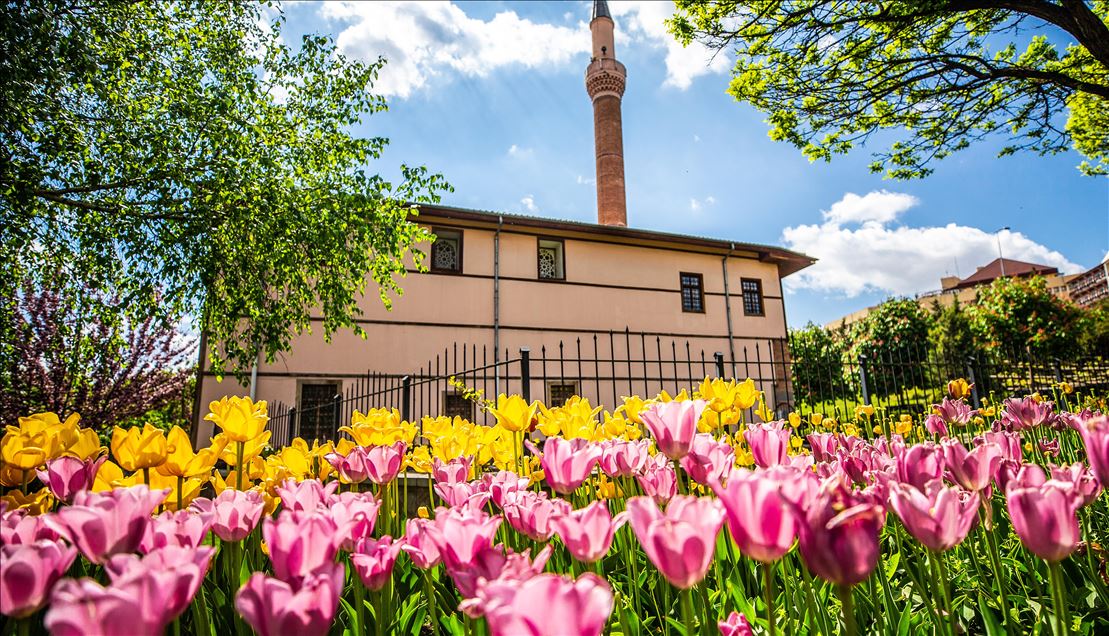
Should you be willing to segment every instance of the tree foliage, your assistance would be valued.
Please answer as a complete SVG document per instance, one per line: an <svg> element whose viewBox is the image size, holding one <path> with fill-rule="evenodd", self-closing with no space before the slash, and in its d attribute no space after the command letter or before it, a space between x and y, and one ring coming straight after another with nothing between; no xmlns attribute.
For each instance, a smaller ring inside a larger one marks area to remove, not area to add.
<svg viewBox="0 0 1109 636"><path fill-rule="evenodd" d="M925 359L929 346L928 339L930 324L929 315L915 300L908 298L895 298L882 303L868 313L866 317L850 326L850 343L847 354L851 363L861 358L866 361L870 392L890 393L903 386L916 386L928 380L911 372L911 362Z"/></svg>
<svg viewBox="0 0 1109 636"><path fill-rule="evenodd" d="M796 145L809 159L828 159L856 148L883 130L898 138L886 150L876 153L871 170L902 179L925 176L933 170L930 164L989 136L1007 137L1002 155L1026 150L1048 155L1074 147L1087 158L1079 168L1089 174L1109 173L1109 3L1104 0L901 0L892 2L821 0L676 0L678 10L669 26L681 42L701 41L716 51L734 51L736 60L728 93L768 114L771 138Z"/></svg>
<svg viewBox="0 0 1109 636"><path fill-rule="evenodd" d="M1006 277L997 279L979 291L977 302L968 308L971 329L982 344L992 349L997 349L1004 353L1029 351L1037 355L1056 356L1068 356L1078 353L1078 345L1087 326L1087 319L1083 311L1072 303L1061 299L1050 292L1043 277L1036 276L1028 279Z"/></svg>
<svg viewBox="0 0 1109 636"><path fill-rule="evenodd" d="M843 373L843 358L846 346L842 337L834 331L810 322L802 328L790 331L790 353L794 385L793 390L798 399L811 403L826 400L832 400L842 394L840 379Z"/></svg>
<svg viewBox="0 0 1109 636"><path fill-rule="evenodd" d="M259 349L270 359L289 347L292 336L320 324L326 337L343 326L357 330L358 300L371 285L387 305L408 258L420 267L422 255L412 247L430 236L408 220L411 202L435 201L447 184L424 169L401 166L399 182L393 183L373 172L388 140L352 136L351 129L387 106L369 91L384 60L366 64L344 58L328 38L311 35L292 47L282 39L283 16L272 8L249 2L72 3L62 0L6 2L0 10L0 178L0 273L7 281L31 279L41 286L58 271L71 283L114 292L85 309L103 319L126 311L134 320L194 315L207 337L214 368L249 369Z"/></svg>
<svg viewBox="0 0 1109 636"><path fill-rule="evenodd" d="M142 417L158 409L160 421L175 411L178 418L171 423L183 425L181 406L195 370L196 342L174 328L163 327L151 317L139 322L102 320L88 310L91 301L110 302L93 289L60 287L45 291L30 283L3 305L3 332L8 339L0 351L0 422L14 423L19 417L48 410L65 416L73 411L82 415L82 425L105 431L118 423Z"/></svg>

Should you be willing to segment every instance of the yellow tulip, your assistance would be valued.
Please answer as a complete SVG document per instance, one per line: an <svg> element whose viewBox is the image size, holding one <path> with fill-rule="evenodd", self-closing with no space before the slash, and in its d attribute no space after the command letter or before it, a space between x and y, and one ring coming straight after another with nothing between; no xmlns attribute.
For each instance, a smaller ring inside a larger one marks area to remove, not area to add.
<svg viewBox="0 0 1109 636"><path fill-rule="evenodd" d="M947 386L948 393L951 399L956 399L965 398L971 395L971 389L973 385L969 384L964 378L959 378L949 382Z"/></svg>
<svg viewBox="0 0 1109 636"><path fill-rule="evenodd" d="M741 410L745 410L752 407L760 397L761 393L756 387L754 381L749 378L743 382L738 384L734 401L732 406L737 409Z"/></svg>
<svg viewBox="0 0 1109 636"><path fill-rule="evenodd" d="M98 470L92 488L92 492L102 492L109 491L115 488L117 483L121 482L125 477L123 470L115 463L109 460L104 462Z"/></svg>
<svg viewBox="0 0 1109 636"><path fill-rule="evenodd" d="M223 437L212 439L212 445L194 453L187 432L175 425L167 436L168 453L164 462L156 469L161 475L169 477L198 477L207 475L212 469L223 451L227 443L227 439Z"/></svg>
<svg viewBox="0 0 1109 636"><path fill-rule="evenodd" d="M810 416L810 422L813 427L817 427L821 426L825 419L824 415L821 413L812 413Z"/></svg>
<svg viewBox="0 0 1109 636"><path fill-rule="evenodd" d="M165 490L169 491L162 504L166 510L173 511L186 508L201 492L204 485L208 480L194 477L190 478L181 478L174 476L165 476L156 471L151 471L149 477L149 487L153 490ZM115 487L129 487L147 483L142 473L135 473L125 478L114 482Z"/></svg>
<svg viewBox="0 0 1109 636"><path fill-rule="evenodd" d="M91 428L82 428L78 430L78 438L77 442L64 451L61 455L71 456L83 460L88 460L97 456L108 450L101 444L99 436L95 430Z"/></svg>
<svg viewBox="0 0 1109 636"><path fill-rule="evenodd" d="M533 403L529 405L523 398L517 395L507 396L501 393L497 399L497 407L489 410L495 417L498 425L512 432L518 432L530 429L532 421L536 414L537 404Z"/></svg>
<svg viewBox="0 0 1109 636"><path fill-rule="evenodd" d="M260 437L263 433L268 422L267 403L263 401L254 402L248 397L226 396L220 400L211 402L209 406L210 412L204 419L212 421L219 427L230 441L245 443Z"/></svg>
<svg viewBox="0 0 1109 636"><path fill-rule="evenodd" d="M894 432L899 435L905 436L912 431L913 427L912 419L910 417L908 420L902 419L898 421L895 425Z"/></svg>
<svg viewBox="0 0 1109 636"><path fill-rule="evenodd" d="M429 511L427 506L419 506L417 510L417 514L419 518L424 519L429 519L430 517Z"/></svg>
<svg viewBox="0 0 1109 636"><path fill-rule="evenodd" d="M225 435L227 433L222 433L213 438L213 444L223 444L223 449L219 457L232 468L238 466L240 447L244 464L261 454L262 450L266 447L271 436L271 431L266 430L257 437L251 439L244 443L238 442L234 444L229 442L234 441Z"/></svg>
<svg viewBox="0 0 1109 636"><path fill-rule="evenodd" d="M0 500L7 504L6 509L10 511L18 509L26 509L30 515L41 515L47 513L52 509L54 502L53 496L48 488L43 488L35 492L25 494L18 490L13 490L6 495L0 498Z"/></svg>
<svg viewBox="0 0 1109 636"><path fill-rule="evenodd" d="M411 451L406 459L407 466L418 473L427 474L431 472L432 466L432 461L429 448L426 446L418 446Z"/></svg>
<svg viewBox="0 0 1109 636"><path fill-rule="evenodd" d="M701 417L697 423L698 432L703 433L710 433L715 430L720 428L722 424L720 414L716 411L706 408L702 413Z"/></svg>
<svg viewBox="0 0 1109 636"><path fill-rule="evenodd" d="M163 431L148 423L141 429L134 427L126 429L114 427L111 443L112 454L118 464L127 471L135 471L156 467L165 462L168 455L168 443Z"/></svg>
<svg viewBox="0 0 1109 636"><path fill-rule="evenodd" d="M755 415L757 416L765 422L769 422L775 419L775 415L766 405L761 396L759 397L759 408L755 410Z"/></svg>
<svg viewBox="0 0 1109 636"><path fill-rule="evenodd" d="M855 418L858 419L863 416L869 419L874 416L875 410L872 405L858 405L855 409Z"/></svg>
<svg viewBox="0 0 1109 636"><path fill-rule="evenodd" d="M5 435L0 440L0 460L3 464L13 466L20 470L32 470L57 457L78 442L80 438L77 428L80 415L72 414L63 423L55 413L46 412L19 418L19 426L7 426Z"/></svg>
<svg viewBox="0 0 1109 636"><path fill-rule="evenodd" d="M631 422L638 425L643 425L640 415L648 403L637 396L631 396L629 397L623 397L623 404L617 408L617 412L622 412L624 417Z"/></svg>
<svg viewBox="0 0 1109 636"><path fill-rule="evenodd" d="M801 425L802 419L800 414L796 412L790 412L788 415L788 423L792 428L797 429Z"/></svg>

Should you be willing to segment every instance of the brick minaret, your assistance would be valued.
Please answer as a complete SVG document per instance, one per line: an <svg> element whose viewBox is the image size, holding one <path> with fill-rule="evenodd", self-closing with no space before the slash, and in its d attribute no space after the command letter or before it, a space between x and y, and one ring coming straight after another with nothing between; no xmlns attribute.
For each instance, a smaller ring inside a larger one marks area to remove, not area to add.
<svg viewBox="0 0 1109 636"><path fill-rule="evenodd" d="M592 34L592 58L586 72L585 81L587 91L593 103L596 165L596 182L598 206L598 223L605 225L627 226L622 137L621 102L626 82L626 67L615 59L614 42L614 23L605 0L594 0L592 18L589 26Z"/></svg>

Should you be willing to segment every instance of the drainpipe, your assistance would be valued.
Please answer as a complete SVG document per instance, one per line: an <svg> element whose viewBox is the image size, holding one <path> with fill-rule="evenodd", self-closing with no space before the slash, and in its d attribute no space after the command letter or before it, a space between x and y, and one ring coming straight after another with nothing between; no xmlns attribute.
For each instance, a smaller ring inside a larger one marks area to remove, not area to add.
<svg viewBox="0 0 1109 636"><path fill-rule="evenodd" d="M728 268L728 261L730 254L734 249L734 243L731 243L729 251L722 259L722 265L726 312L726 320L729 350L731 358L732 373L734 378L735 372L735 353L732 322L730 299Z"/></svg>
<svg viewBox="0 0 1109 636"><path fill-rule="evenodd" d="M252 365L249 390L249 397L252 402L256 401L257 397L258 359L259 361L260 351L256 353L255 359Z"/></svg>
<svg viewBox="0 0 1109 636"><path fill-rule="evenodd" d="M498 215L498 224L494 239L494 262L493 285L493 310L494 314L493 319L494 336L493 340L494 348L494 378L495 394L499 394L499 351L500 347L499 328L499 309L500 305L499 272L499 254L501 230L503 223L503 216Z"/></svg>

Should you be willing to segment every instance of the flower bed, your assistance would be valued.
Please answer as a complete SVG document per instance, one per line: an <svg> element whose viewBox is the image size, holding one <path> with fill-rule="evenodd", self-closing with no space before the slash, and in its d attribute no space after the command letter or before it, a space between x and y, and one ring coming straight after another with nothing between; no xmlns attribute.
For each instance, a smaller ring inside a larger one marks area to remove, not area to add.
<svg viewBox="0 0 1109 636"><path fill-rule="evenodd" d="M498 422L492 428L443 417L405 423L394 410L356 413L341 440L268 449L266 404L239 397L213 402L209 416L221 432L195 453L184 430L115 429L108 457L94 431L49 413L23 418L3 436L0 602L4 633L105 634L415 634L784 633L1105 633L1109 628L1108 504L1099 483L1109 483L1109 419L1099 411L1066 412L1037 396L1009 399L989 413L976 413L963 402L964 382L924 420L889 420L862 406L853 422L772 420L751 384L707 380L691 395L629 398L610 414L577 397L554 409L506 395L489 407ZM411 509L409 488L426 488L435 508ZM743 422L743 412L756 406L757 422Z"/></svg>

